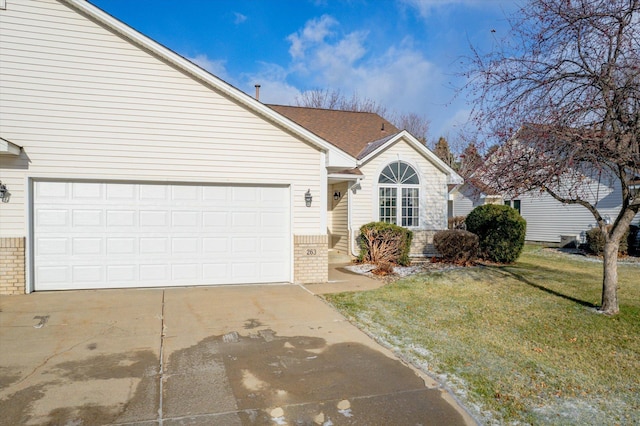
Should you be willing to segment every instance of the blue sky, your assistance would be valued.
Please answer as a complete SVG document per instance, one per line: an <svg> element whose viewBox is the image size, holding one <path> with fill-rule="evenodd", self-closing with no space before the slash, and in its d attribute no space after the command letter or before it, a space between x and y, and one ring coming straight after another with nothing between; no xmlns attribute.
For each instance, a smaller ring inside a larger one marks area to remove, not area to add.
<svg viewBox="0 0 640 426"><path fill-rule="evenodd" d="M293 105L297 96L307 90L320 89L339 90L349 98L354 92L360 97L374 100L391 111L419 114L431 120L430 140L442 135L454 139L469 110L468 100L463 96L455 97L456 89L465 82L455 75L460 69L460 57L470 54L469 43L489 51L508 30L506 17L517 9L514 1L494 0L168 0L89 0L94 4L139 31L194 62L238 88L253 96L255 83L261 84L260 100L266 103Z"/></svg>

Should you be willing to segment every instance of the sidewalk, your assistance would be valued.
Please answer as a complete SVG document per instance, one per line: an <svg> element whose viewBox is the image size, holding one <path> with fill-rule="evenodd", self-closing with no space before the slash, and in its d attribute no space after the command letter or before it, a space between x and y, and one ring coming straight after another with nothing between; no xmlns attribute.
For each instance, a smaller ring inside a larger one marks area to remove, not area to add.
<svg viewBox="0 0 640 426"><path fill-rule="evenodd" d="M372 278L365 275L352 272L344 268L350 264L343 262L329 265L329 282L318 284L307 284L303 286L313 293L318 295L354 291L364 291L371 290L384 286L384 281Z"/></svg>

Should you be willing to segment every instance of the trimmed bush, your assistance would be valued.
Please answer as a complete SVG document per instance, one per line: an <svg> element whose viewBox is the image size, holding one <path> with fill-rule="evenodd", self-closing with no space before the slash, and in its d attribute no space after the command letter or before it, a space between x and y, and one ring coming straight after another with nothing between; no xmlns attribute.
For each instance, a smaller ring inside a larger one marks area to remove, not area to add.
<svg viewBox="0 0 640 426"><path fill-rule="evenodd" d="M486 259L499 263L511 263L517 260L523 250L526 231L526 222L515 209L505 205L488 204L477 207L469 213L465 221L468 231L479 236L480 256Z"/></svg>
<svg viewBox="0 0 640 426"><path fill-rule="evenodd" d="M479 249L479 239L477 235L467 231L459 229L452 229L450 230L440 231L435 234L433 240L435 247L442 256L444 260L457 264L467 264L473 262L477 257Z"/></svg>
<svg viewBox="0 0 640 426"><path fill-rule="evenodd" d="M410 264L409 254L413 232L407 229L393 224L382 222L372 222L361 226L358 241L360 251L359 260L363 262L369 262L378 265L386 263L404 265Z"/></svg>
<svg viewBox="0 0 640 426"><path fill-rule="evenodd" d="M604 238L599 227L595 227L588 230L586 234L586 244L588 249L591 253L599 256L603 255L605 242ZM629 231L627 231L622 238L619 245L618 254L626 254L628 250Z"/></svg>

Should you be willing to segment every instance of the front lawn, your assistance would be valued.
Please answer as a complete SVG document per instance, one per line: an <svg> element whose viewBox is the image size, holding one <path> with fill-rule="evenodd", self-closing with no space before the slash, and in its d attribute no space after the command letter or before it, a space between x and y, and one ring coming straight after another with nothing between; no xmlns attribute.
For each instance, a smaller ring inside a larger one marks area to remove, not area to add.
<svg viewBox="0 0 640 426"><path fill-rule="evenodd" d="M600 302L602 263L575 256L571 256L528 245L517 263L502 267L476 267L416 275L401 279L374 291L326 295L327 300L360 327L425 371L436 377L456 394L481 423L581 424L640 424L640 264L619 264L619 283L620 315L611 318L595 312L594 307Z"/></svg>

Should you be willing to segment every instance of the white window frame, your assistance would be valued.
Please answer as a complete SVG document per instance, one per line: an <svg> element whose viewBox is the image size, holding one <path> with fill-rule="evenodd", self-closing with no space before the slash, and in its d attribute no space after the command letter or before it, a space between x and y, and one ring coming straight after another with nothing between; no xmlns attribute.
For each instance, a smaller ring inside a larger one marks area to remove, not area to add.
<svg viewBox="0 0 640 426"><path fill-rule="evenodd" d="M393 223L406 228L420 228L420 199L421 195L420 184L420 177L417 168L406 161L396 160L385 165L378 175L377 198L377 208L378 220L384 222ZM394 177L395 182L380 183L380 179L384 171L393 164L400 164L404 164L412 173L412 175ZM405 199L407 199L407 193L417 191L416 195L410 197L414 204L403 206ZM382 205L383 190L385 192L384 197L396 202L389 205ZM395 209L395 217L386 214L382 214L382 209ZM402 183L403 181L414 176L419 183L415 184ZM405 209L412 209L411 216L405 214Z"/></svg>

